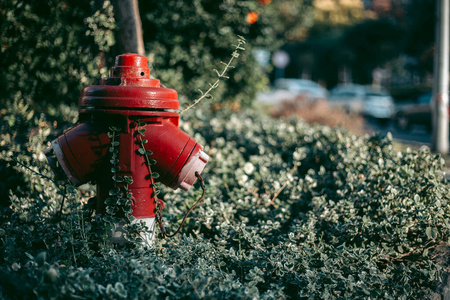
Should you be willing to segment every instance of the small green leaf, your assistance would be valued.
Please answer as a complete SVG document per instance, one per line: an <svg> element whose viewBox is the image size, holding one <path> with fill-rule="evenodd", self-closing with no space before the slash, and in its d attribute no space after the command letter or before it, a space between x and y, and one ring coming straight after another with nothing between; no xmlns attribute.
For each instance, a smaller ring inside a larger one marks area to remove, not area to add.
<svg viewBox="0 0 450 300"><path fill-rule="evenodd" d="M429 239L433 239L434 240L436 239L438 235L438 231L433 227L427 227L426 230L426 234Z"/></svg>
<svg viewBox="0 0 450 300"><path fill-rule="evenodd" d="M121 144L117 141L115 141L110 144L114 147L120 146L118 145Z"/></svg>
<svg viewBox="0 0 450 300"><path fill-rule="evenodd" d="M146 130L147 129L143 128L139 130L138 129L138 133L143 136L145 136L145 132Z"/></svg>
<svg viewBox="0 0 450 300"><path fill-rule="evenodd" d="M126 198L120 198L118 201L118 205L126 205L128 201L128 199Z"/></svg>
<svg viewBox="0 0 450 300"><path fill-rule="evenodd" d="M109 190L109 195L112 196L118 195L120 193L120 189L119 187L115 187L115 188Z"/></svg>
<svg viewBox="0 0 450 300"><path fill-rule="evenodd" d="M139 147L138 152L140 155L145 155L145 153L146 153L144 149L140 148Z"/></svg>
<svg viewBox="0 0 450 300"><path fill-rule="evenodd" d="M124 178L123 177L114 175L112 178L114 181L119 183L124 182Z"/></svg>
<svg viewBox="0 0 450 300"><path fill-rule="evenodd" d="M117 200L116 199L112 197L108 197L105 201L105 204L109 206L110 205L115 205L117 204Z"/></svg>
<svg viewBox="0 0 450 300"><path fill-rule="evenodd" d="M71 194L75 194L76 192L76 191L75 187L71 185L67 185L67 193Z"/></svg>
<svg viewBox="0 0 450 300"><path fill-rule="evenodd" d="M156 160L152 159L150 160L149 161L150 165L154 165L158 162Z"/></svg>
<svg viewBox="0 0 450 300"><path fill-rule="evenodd" d="M128 213L126 214L131 214L133 211L131 207L129 208L124 208L126 207L122 208L123 212Z"/></svg>
<svg viewBox="0 0 450 300"><path fill-rule="evenodd" d="M160 174L156 172L153 172L152 175L153 179L154 177L155 179L160 177Z"/></svg>
<svg viewBox="0 0 450 300"><path fill-rule="evenodd" d="M110 125L109 130L114 132L119 131L120 131L120 128L115 126L111 126Z"/></svg>
<svg viewBox="0 0 450 300"><path fill-rule="evenodd" d="M123 177L124 179L126 184L132 184L133 182L133 178L130 176L125 176Z"/></svg>
<svg viewBox="0 0 450 300"><path fill-rule="evenodd" d="M144 153L147 155L151 155L154 153L152 151L148 150Z"/></svg>
<svg viewBox="0 0 450 300"><path fill-rule="evenodd" d="M117 207L113 206L107 206L106 209L107 214L111 215L115 214L116 210L117 212Z"/></svg>
<svg viewBox="0 0 450 300"><path fill-rule="evenodd" d="M142 142L142 143L146 144L144 143L148 143L148 140L147 139L143 139Z"/></svg>

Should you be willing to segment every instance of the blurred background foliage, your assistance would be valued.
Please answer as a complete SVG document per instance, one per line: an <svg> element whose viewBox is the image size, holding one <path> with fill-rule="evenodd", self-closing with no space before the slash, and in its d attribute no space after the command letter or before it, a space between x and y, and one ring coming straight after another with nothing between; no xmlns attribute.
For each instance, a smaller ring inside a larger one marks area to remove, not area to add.
<svg viewBox="0 0 450 300"><path fill-rule="evenodd" d="M346 69L355 83L370 83L375 68L387 68L392 72L402 73L406 69L418 76L421 83L432 70L432 54L434 35L434 0L412 0L407 4L398 5L393 1L389 10L372 9L359 0L330 1L326 0L252 0L240 1L232 0L154 1L140 1L140 12L143 28L146 53L150 60L154 75L167 86L176 89L183 100L193 100L199 96L198 90L207 87L216 77L215 69L221 69L220 61L228 61L238 34L247 39L246 51L241 55L239 64L230 73L230 78L215 91L215 102L239 104L233 107L249 106L258 90L263 89L274 75L270 57L265 67L258 64L253 54L253 49L264 49L271 53L280 48L290 53L291 63L286 67L285 77L309 78L330 88L340 82L339 74ZM51 1L0 0L0 63L2 100L9 99L18 92L22 98L31 99L36 103L75 103L83 86L97 83L107 72L118 52L115 36L121 28L115 19L113 7L108 0L82 1L55 0ZM3 107L7 101L1 101Z"/></svg>
<svg viewBox="0 0 450 300"><path fill-rule="evenodd" d="M399 82L387 82L387 87L400 84L400 81L411 81L409 77L416 77L415 81L420 84L426 81L429 77L433 67L433 54L435 19L435 1L429 0L393 1L371 1L349 0L332 1L326 0L314 0L312 4L314 13L314 19L305 36L288 39L282 49L288 52L293 59L286 69L285 77L302 77L322 82L328 89L343 81L341 77L343 72L348 72L348 78L355 83L365 84L372 83L372 70L379 68L391 73L390 78L398 79Z"/></svg>
<svg viewBox="0 0 450 300"><path fill-rule="evenodd" d="M311 22L291 15L290 21L282 26L272 26L284 18L269 1L197 1L192 2L166 1L141 1L140 11L147 51L156 75L165 85L176 89L183 98L192 100L198 95L197 89L207 87L216 74L212 69L219 69L222 61L228 61L238 34L244 36L248 42L248 49L230 75L230 80L222 85L216 92L216 97L232 102L240 99L246 105L254 98L256 91L268 83L265 71L256 62L251 52L252 47L259 46L274 50L281 44L278 38L280 32ZM112 65L114 57L119 54L115 45L115 36L119 30L114 17L113 7L109 1L67 1L63 0L39 1L0 0L0 39L1 43L0 70L3 79L0 85L2 92L2 106L18 92L21 98L30 99L35 103L75 103L82 87L97 83L99 79L107 74L107 67ZM296 4L297 12L302 12L303 5ZM294 1L279 1L288 3Z"/></svg>

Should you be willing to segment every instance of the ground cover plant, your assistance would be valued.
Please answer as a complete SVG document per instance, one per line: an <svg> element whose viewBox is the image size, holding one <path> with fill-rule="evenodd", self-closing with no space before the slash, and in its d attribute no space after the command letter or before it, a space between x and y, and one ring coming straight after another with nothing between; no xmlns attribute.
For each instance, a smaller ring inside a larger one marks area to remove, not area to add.
<svg viewBox="0 0 450 300"><path fill-rule="evenodd" d="M152 249L138 244L110 245L104 221L91 210L92 187L86 186L79 190L69 186L57 188L42 152L49 141L76 118L76 111L64 105L48 114L36 112L22 100L16 98L1 114L1 180L2 200L2 212L0 222L0 298L50 299L71 298L96 299L100 298L119 299L198 298L286 299L290 298L321 299L420 299L431 297L436 284L445 274L445 270L433 261L433 251L438 244L447 245L449 237L449 188L439 171L443 168L443 160L428 151L395 151L390 136L356 136L342 130L319 125L309 125L300 119L274 120L255 110L237 113L217 112L210 116L200 107L185 113L181 127L203 145L211 160L203 174L208 188L204 203L191 214L181 234L169 239L157 239ZM159 185L160 197L167 203L162 216L168 231L172 232L187 209L198 197L201 192L199 188L187 192L172 191ZM104 176L113 176L107 169Z"/></svg>

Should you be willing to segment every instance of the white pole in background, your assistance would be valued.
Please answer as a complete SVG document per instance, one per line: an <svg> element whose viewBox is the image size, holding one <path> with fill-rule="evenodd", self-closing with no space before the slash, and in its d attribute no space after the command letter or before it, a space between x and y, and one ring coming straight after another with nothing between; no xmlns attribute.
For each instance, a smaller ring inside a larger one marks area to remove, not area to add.
<svg viewBox="0 0 450 300"><path fill-rule="evenodd" d="M433 133L432 146L435 151L442 154L447 154L449 150L449 114L448 109L449 101L448 97L449 85L449 0L437 0L437 15L436 38L436 43L434 71L433 102L434 102L433 117Z"/></svg>

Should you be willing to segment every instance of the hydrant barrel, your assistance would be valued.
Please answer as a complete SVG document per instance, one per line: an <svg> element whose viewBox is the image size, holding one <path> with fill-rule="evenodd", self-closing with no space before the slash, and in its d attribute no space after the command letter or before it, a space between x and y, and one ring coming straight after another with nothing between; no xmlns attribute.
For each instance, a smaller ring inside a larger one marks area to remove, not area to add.
<svg viewBox="0 0 450 300"><path fill-rule="evenodd" d="M97 183L98 210L103 211L105 207L104 202L108 196L108 192L115 184L112 178L109 149L111 144L108 134L111 126L119 128L118 139L118 176L131 176L134 182L127 187L133 194L133 215L138 218L154 218L156 208L152 194L152 180L149 176L148 160L152 162L151 170L161 175L156 180L174 189L179 187L187 191L195 182L197 173L201 173L209 159L208 155L203 152L203 147L187 134L179 128L178 97L176 90L161 87L159 80L150 78L150 71L147 67L147 58L133 53L127 53L116 57L115 66L111 68L109 77L103 78L100 85L84 87L79 100L80 114L79 124L53 141L51 147L45 152L52 167L57 174L56 160L73 185L78 185L91 181ZM144 146L148 157L142 155L143 140L147 140Z"/></svg>

